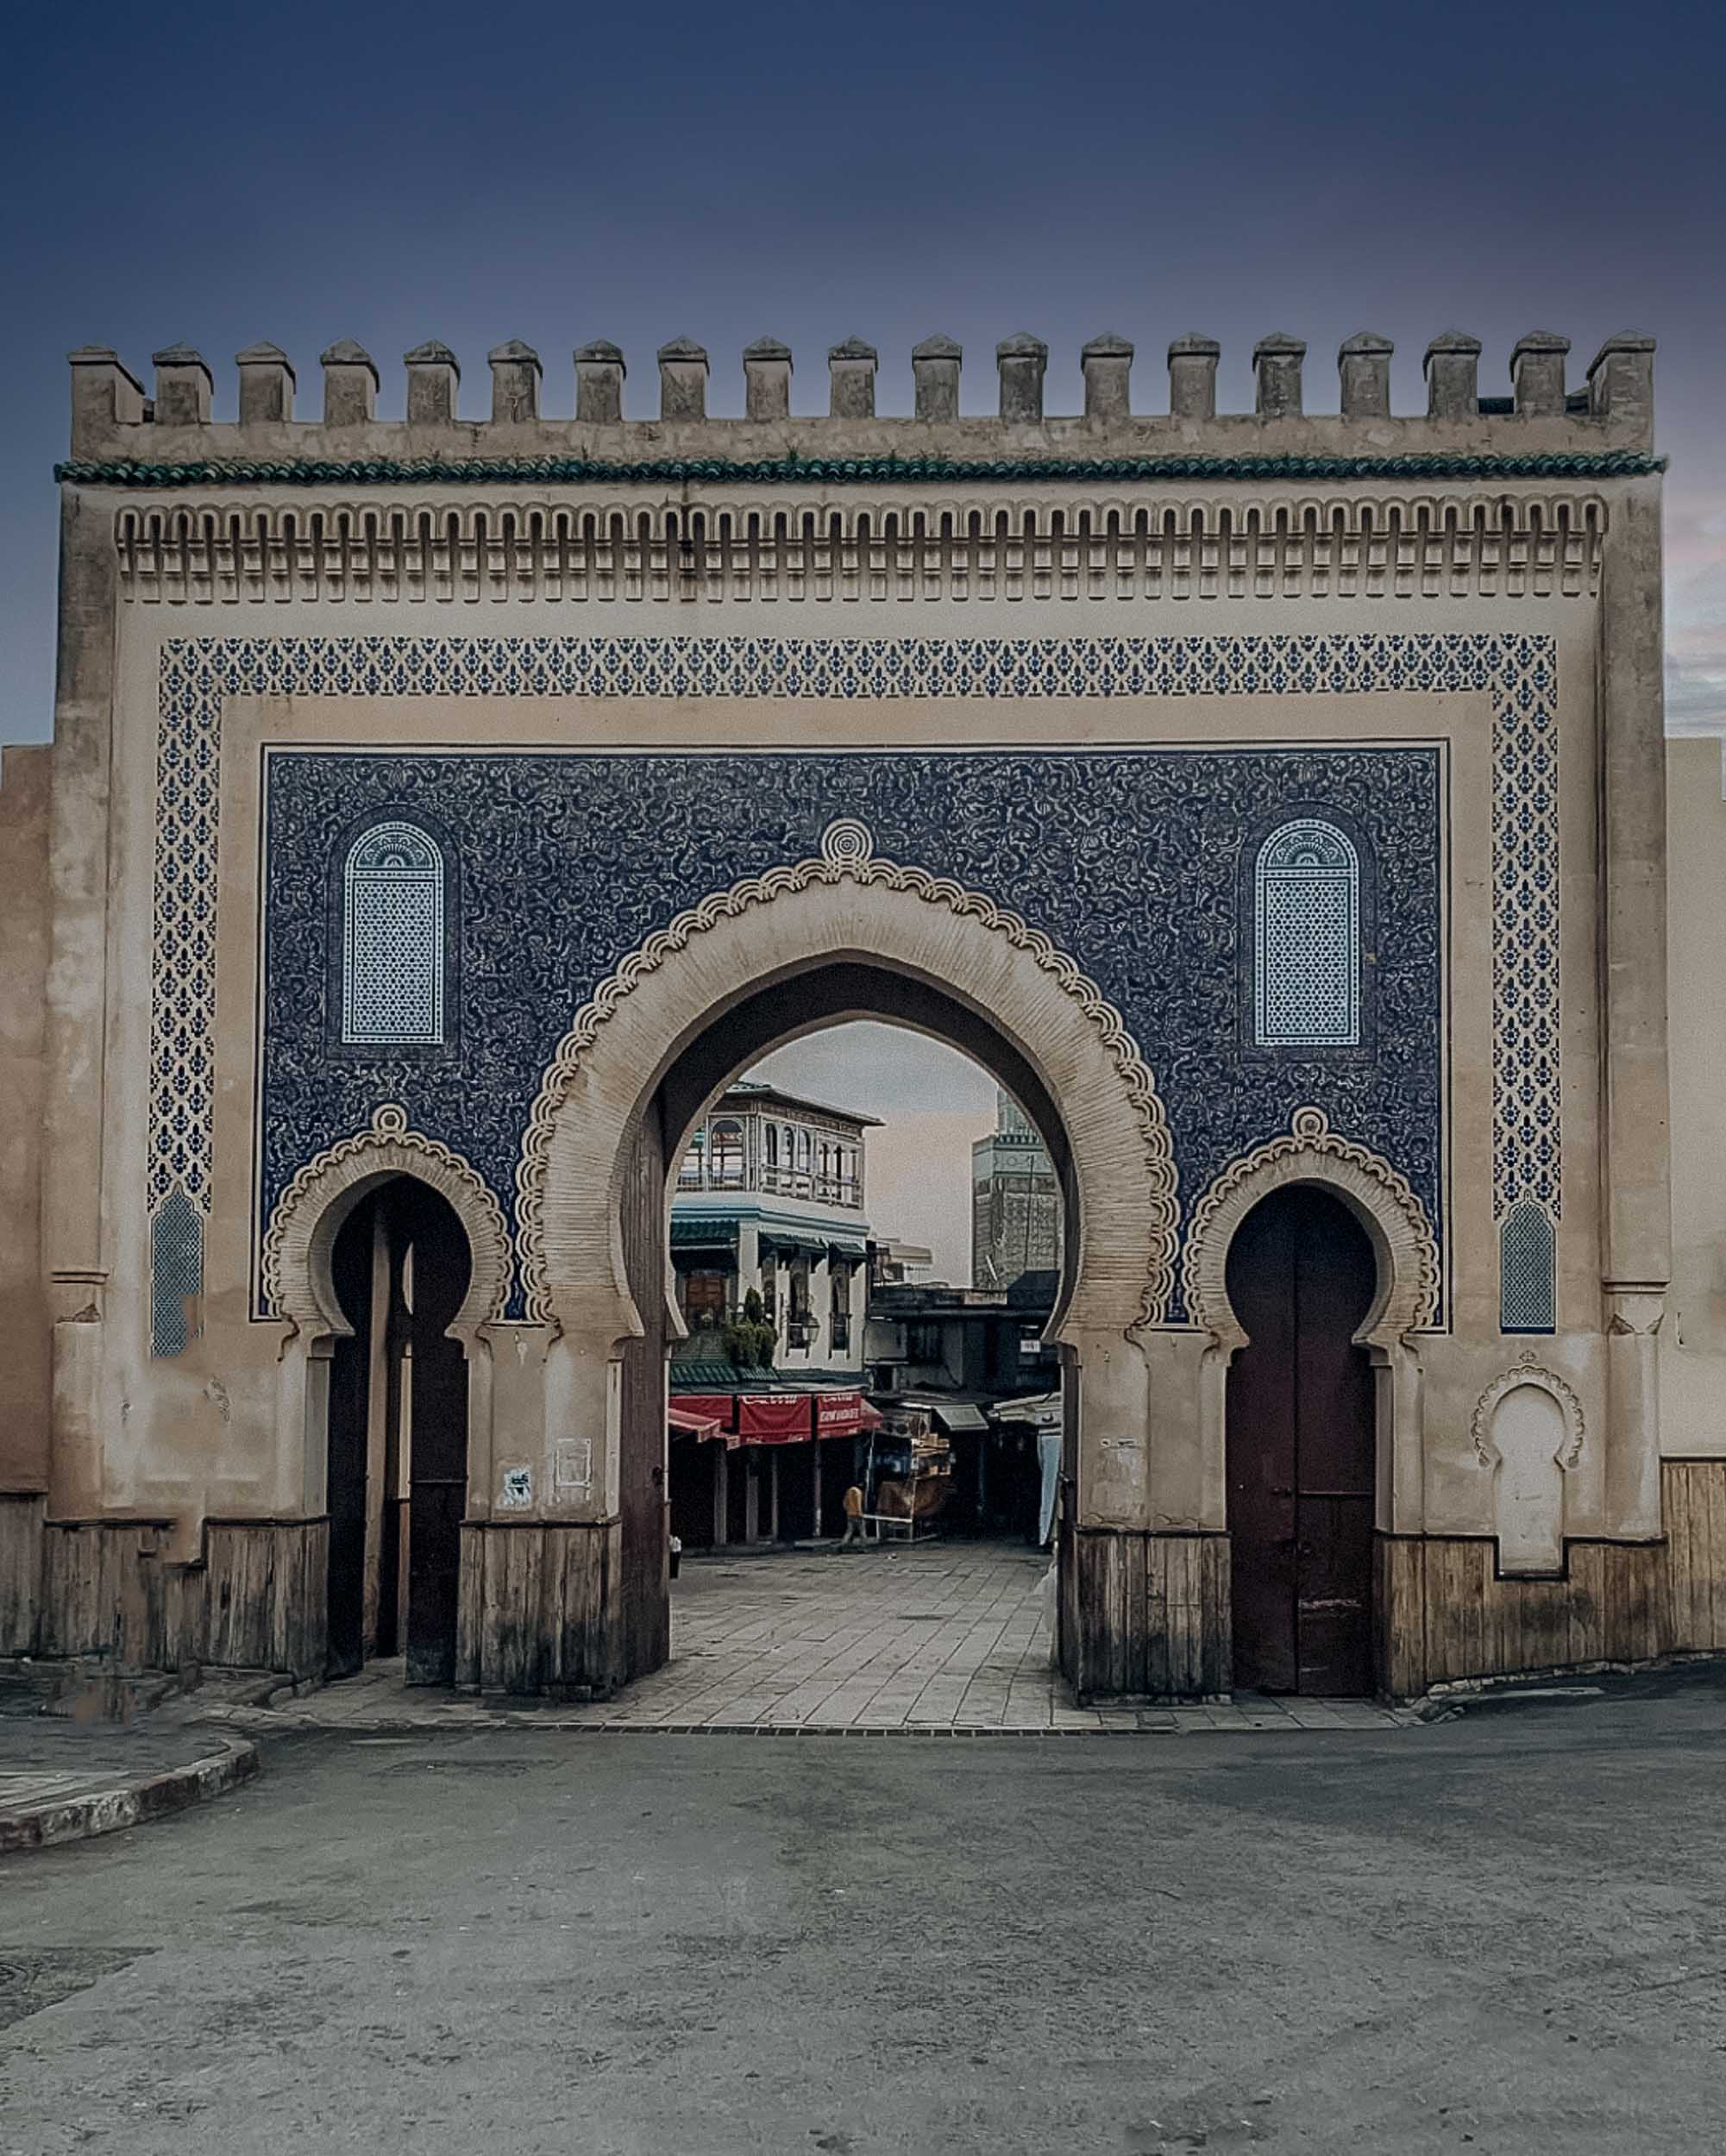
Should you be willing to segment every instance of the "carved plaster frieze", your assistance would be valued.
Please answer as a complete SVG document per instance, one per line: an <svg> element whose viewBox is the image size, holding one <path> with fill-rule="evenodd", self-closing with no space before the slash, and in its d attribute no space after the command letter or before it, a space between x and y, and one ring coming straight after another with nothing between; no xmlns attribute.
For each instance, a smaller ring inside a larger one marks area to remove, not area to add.
<svg viewBox="0 0 1726 2156"><path fill-rule="evenodd" d="M267 1307L303 1332L347 1328L326 1274L334 1233L330 1208L338 1207L335 1227L352 1206L340 1202L358 1188L393 1174L411 1175L439 1192L457 1213L469 1241L472 1267L468 1290L450 1330L460 1332L495 1319L502 1313L511 1282L512 1250L508 1224L497 1198L470 1163L442 1142L409 1128L405 1110L390 1103L376 1109L370 1129L347 1137L305 1163L283 1191L273 1212L262 1249L262 1282Z"/></svg>
<svg viewBox="0 0 1726 2156"><path fill-rule="evenodd" d="M122 505L115 517L122 593L140 602L179 605L320 599L385 603L534 599L554 602L725 600L745 602L1406 597L1578 597L1597 593L1606 505L1594 493L1293 494L1283 498L1153 500L1075 491L1058 501L983 492L787 505L781 491L710 495L699 507L658 498L580 501L460 495L399 507L364 501Z"/></svg>
<svg viewBox="0 0 1726 2156"><path fill-rule="evenodd" d="M1290 1131L1233 1162L1209 1187L1191 1211L1182 1269L1183 1297L1189 1319L1214 1332L1221 1344L1239 1346L1246 1340L1226 1292L1228 1244L1249 1211L1273 1190L1291 1182L1320 1181L1347 1199L1373 1224L1390 1275L1367 1337L1388 1344L1411 1330L1437 1323L1442 1275L1436 1238L1421 1201L1403 1175L1383 1156L1333 1131L1322 1109L1309 1106L1295 1112Z"/></svg>
<svg viewBox="0 0 1726 2156"><path fill-rule="evenodd" d="M1166 1116L1150 1070L1118 1012L1070 957L1016 914L951 879L875 856L869 827L856 818L841 818L824 831L819 856L779 866L712 894L677 916L625 959L580 1011L547 1070L527 1127L518 1175L517 1209L521 1268L529 1318L545 1322L554 1314L544 1250L544 1194L555 1125L578 1068L593 1049L616 1011L643 980L716 926L819 883L835 884L847 879L904 893L968 919L1028 955L1072 1001L1077 1012L1100 1036L1138 1129L1145 1174L1138 1236L1145 1264L1139 1322L1156 1324L1165 1316L1173 1287L1177 1222L1177 1171Z"/></svg>
<svg viewBox="0 0 1726 2156"><path fill-rule="evenodd" d="M1487 1468L1496 1467L1502 1457L1491 1435L1493 1418L1500 1401L1522 1386L1532 1386L1547 1392L1557 1402L1564 1417L1565 1441L1553 1456L1561 1469L1573 1470L1579 1461L1585 1434L1584 1413L1579 1396L1564 1376L1539 1363L1533 1351L1527 1351L1520 1362L1495 1378L1482 1393L1471 1418L1471 1435L1478 1458Z"/></svg>

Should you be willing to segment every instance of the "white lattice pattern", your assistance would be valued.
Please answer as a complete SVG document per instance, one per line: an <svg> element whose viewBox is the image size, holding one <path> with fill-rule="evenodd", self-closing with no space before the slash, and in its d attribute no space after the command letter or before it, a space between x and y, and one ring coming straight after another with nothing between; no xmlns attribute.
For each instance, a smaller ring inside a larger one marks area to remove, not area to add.
<svg viewBox="0 0 1726 2156"><path fill-rule="evenodd" d="M1359 864L1353 846L1341 831L1321 821L1304 819L1278 828L1261 847L1255 867L1255 1041L1262 1046L1353 1046L1360 1040Z"/></svg>
<svg viewBox="0 0 1726 2156"><path fill-rule="evenodd" d="M411 825L392 822L373 827L355 842L345 863L343 897L343 1042L349 1044L437 1044L444 1038L442 999L444 963L443 866L440 850L428 835Z"/></svg>

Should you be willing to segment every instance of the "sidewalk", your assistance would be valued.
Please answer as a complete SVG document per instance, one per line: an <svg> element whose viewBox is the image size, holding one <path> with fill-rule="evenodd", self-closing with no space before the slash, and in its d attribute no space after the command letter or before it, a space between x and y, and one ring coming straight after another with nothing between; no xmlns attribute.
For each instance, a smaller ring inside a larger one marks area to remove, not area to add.
<svg viewBox="0 0 1726 2156"><path fill-rule="evenodd" d="M1014 1736L1114 1733L1191 1733L1268 1729L1381 1730L1419 1723L1415 1712L1356 1701L1246 1699L1193 1707L1077 1708L1051 1662L1048 1557L1016 1545L951 1543L838 1554L825 1551L687 1558L673 1593L672 1659L610 1702L579 1704L476 1698L405 1685L401 1661L373 1662L360 1675L296 1697L279 1695L266 1708L233 1707L221 1719L248 1727L318 1727L355 1732L470 1729L489 1726L674 1733Z"/></svg>
<svg viewBox="0 0 1726 2156"><path fill-rule="evenodd" d="M190 1723L146 1727L137 1724L78 1724L40 1715L0 1719L0 1854L45 1846L114 1832L219 1796L254 1775L260 1763L255 1744Z"/></svg>

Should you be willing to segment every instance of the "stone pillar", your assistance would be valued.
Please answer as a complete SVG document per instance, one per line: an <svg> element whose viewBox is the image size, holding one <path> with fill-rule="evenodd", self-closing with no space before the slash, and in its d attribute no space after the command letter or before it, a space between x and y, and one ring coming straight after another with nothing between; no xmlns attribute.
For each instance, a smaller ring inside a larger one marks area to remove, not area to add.
<svg viewBox="0 0 1726 2156"><path fill-rule="evenodd" d="M321 355L324 380L323 422L328 427L369 423L374 417L379 374L371 356L354 340L343 338L327 349Z"/></svg>
<svg viewBox="0 0 1726 2156"><path fill-rule="evenodd" d="M1569 339L1547 333L1532 333L1519 341L1512 354L1511 372L1516 411L1519 416L1539 417L1562 416L1566 407L1565 360L1570 348Z"/></svg>
<svg viewBox="0 0 1726 2156"><path fill-rule="evenodd" d="M1043 416L1044 381L1047 354L1046 344L1026 333L1020 333L997 344L996 352L999 379L1000 417L1008 422L1039 423Z"/></svg>
<svg viewBox="0 0 1726 2156"><path fill-rule="evenodd" d="M878 353L862 339L851 338L831 348L828 354L830 371L830 416L836 418L869 418L875 416L875 393Z"/></svg>
<svg viewBox="0 0 1726 2156"><path fill-rule="evenodd" d="M285 352L267 342L252 344L236 355L235 364L239 371L239 412L242 427L292 421L296 376Z"/></svg>
<svg viewBox="0 0 1726 2156"><path fill-rule="evenodd" d="M141 386L109 348L85 347L68 354L72 373L71 450L74 459L100 448L115 425L141 423L144 414L144 394Z"/></svg>
<svg viewBox="0 0 1726 2156"><path fill-rule="evenodd" d="M1479 416L1478 376L1481 341L1466 333L1452 331L1435 336L1428 346L1424 360L1428 396L1428 417L1438 418L1473 420Z"/></svg>
<svg viewBox="0 0 1726 2156"><path fill-rule="evenodd" d="M1089 341L1081 349L1084 388L1085 417L1101 422L1125 419L1130 416L1130 373L1135 348L1130 341L1114 334L1103 334Z"/></svg>
<svg viewBox="0 0 1726 2156"><path fill-rule="evenodd" d="M154 404L154 423L162 426L204 425L210 422L212 380L209 367L200 354L187 345L179 344L153 354L156 387Z"/></svg>
<svg viewBox="0 0 1726 2156"><path fill-rule="evenodd" d="M1630 331L1609 338L1590 367L1587 376L1591 416L1632 423L1651 441L1653 417L1653 358L1655 339Z"/></svg>
<svg viewBox="0 0 1726 2156"><path fill-rule="evenodd" d="M746 417L752 422L771 423L788 419L793 356L789 347L772 337L763 337L748 345L744 353Z"/></svg>
<svg viewBox="0 0 1726 2156"><path fill-rule="evenodd" d="M1263 338L1254 347L1253 361L1256 380L1256 412L1262 418L1272 419L1301 415L1302 409L1302 370L1306 348L1303 341L1278 333Z"/></svg>
<svg viewBox="0 0 1726 2156"><path fill-rule="evenodd" d="M919 420L952 421L959 417L959 390L963 348L956 341L938 333L914 347L912 356L914 386L914 414Z"/></svg>
<svg viewBox="0 0 1726 2156"><path fill-rule="evenodd" d="M429 341L413 348L403 356L407 373L406 417L409 425L446 426L454 423L456 414L456 394L459 383L459 367L453 351L439 342Z"/></svg>
<svg viewBox="0 0 1726 2156"><path fill-rule="evenodd" d="M538 415L541 364L537 353L519 340L511 340L494 348L487 354L493 378L493 423L535 420Z"/></svg>
<svg viewBox="0 0 1726 2156"><path fill-rule="evenodd" d="M1656 1339L1671 1270L1666 987L1666 830L1660 504L1658 476L1632 480L1613 503L1604 545L1599 625L1603 1030L1603 1284L1608 1345L1609 1417L1606 1495L1610 1526L1616 1532L1656 1534L1660 1524Z"/></svg>
<svg viewBox="0 0 1726 2156"><path fill-rule="evenodd" d="M111 501L82 498L70 482L62 488L59 626L49 830L50 943L45 1030L46 1087L43 1122L42 1242L53 1319L51 1507L60 1516L88 1513L99 1503L103 1482L103 1297L110 1263L102 1200L107 1108L105 1091L109 866L116 583ZM74 447L80 417L142 416L141 393L110 356L79 354L73 360Z"/></svg>
<svg viewBox="0 0 1726 2156"><path fill-rule="evenodd" d="M1347 339L1340 348L1340 408L1343 417L1365 418L1389 417L1390 410L1390 366L1394 347L1391 340L1364 330Z"/></svg>
<svg viewBox="0 0 1726 2156"><path fill-rule="evenodd" d="M1171 341L1167 351L1171 417L1208 421L1215 417L1215 380L1221 347L1217 341L1202 335L1190 335Z"/></svg>
<svg viewBox="0 0 1726 2156"><path fill-rule="evenodd" d="M687 338L677 338L659 348L657 354L661 381L660 417L663 422L699 421L706 417L706 398L709 358L704 348Z"/></svg>
<svg viewBox="0 0 1726 2156"><path fill-rule="evenodd" d="M578 348L574 354L577 388L576 416L578 422L606 424L620 423L622 389L627 369L620 348L606 340L594 340Z"/></svg>

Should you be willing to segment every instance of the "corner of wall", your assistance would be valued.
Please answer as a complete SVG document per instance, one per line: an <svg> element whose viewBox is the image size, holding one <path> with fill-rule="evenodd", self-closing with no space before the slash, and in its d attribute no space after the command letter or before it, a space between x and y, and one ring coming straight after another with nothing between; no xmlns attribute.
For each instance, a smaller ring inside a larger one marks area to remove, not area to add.
<svg viewBox="0 0 1726 2156"><path fill-rule="evenodd" d="M50 1420L49 1327L41 1245L41 1164L45 1079L45 1017L49 931L48 842L51 749L48 743L8 747L0 759L0 1394L8 1409L0 1418L0 1490L30 1491L46 1488Z"/></svg>

